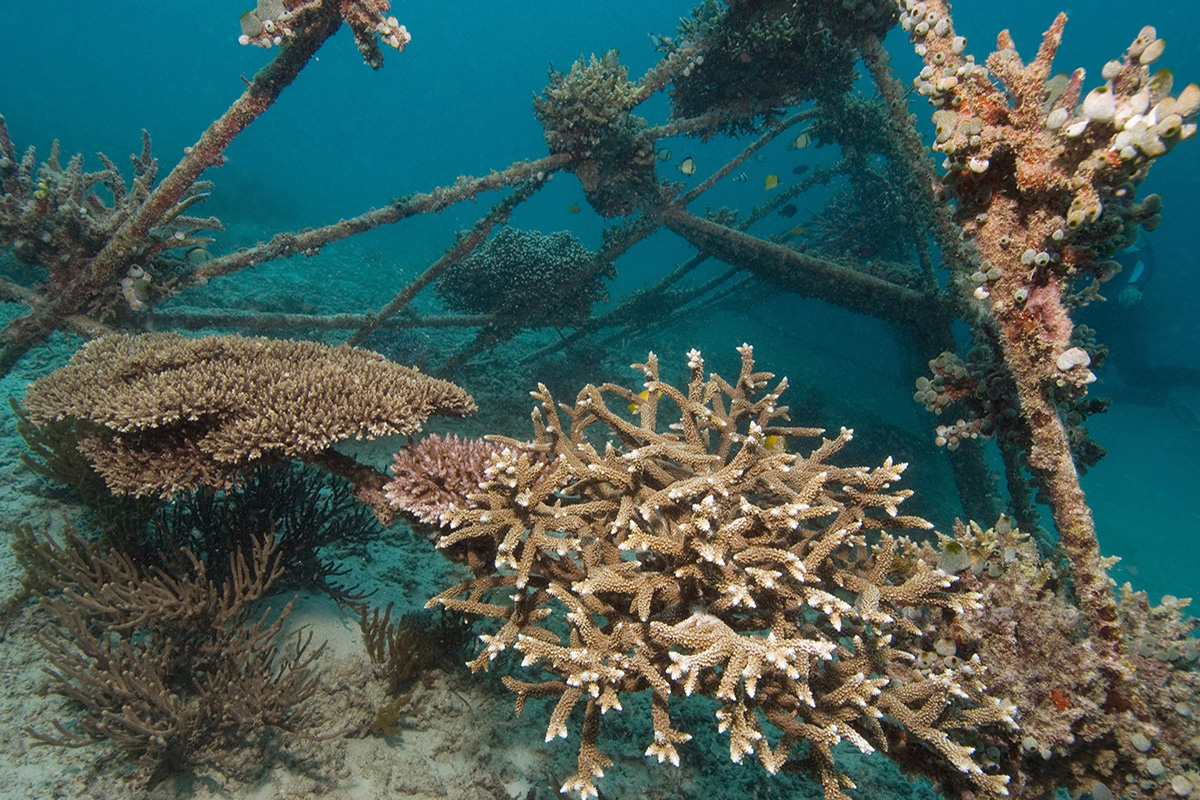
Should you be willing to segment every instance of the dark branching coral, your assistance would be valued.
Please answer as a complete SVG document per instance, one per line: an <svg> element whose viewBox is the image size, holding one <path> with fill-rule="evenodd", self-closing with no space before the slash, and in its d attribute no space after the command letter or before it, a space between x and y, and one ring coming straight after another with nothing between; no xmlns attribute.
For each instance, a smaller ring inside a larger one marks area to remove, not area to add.
<svg viewBox="0 0 1200 800"><path fill-rule="evenodd" d="M926 521L897 513L908 492L890 489L907 466L887 459L879 468L839 467L829 462L853 436L847 429L805 455L782 448L783 437L813 438L820 430L790 427L780 398L787 380L766 391L771 373L755 371L750 346L741 347L742 371L732 383L715 374L706 380L699 352L689 353L690 382L682 389L661 380L654 354L639 369L645 377L644 396L616 384L584 387L573 406L561 406L540 386L532 443L510 442L509 457L494 456L481 508L459 512L457 527L438 540L441 548L476 548L492 557L473 560L476 577L438 595L431 603L503 621L471 666L483 670L504 650L517 649L534 672L504 678L521 708L528 697L557 697L546 738L566 737L572 709L585 703L577 774L563 788L596 797L593 781L611 761L598 750L600 714L621 710L623 693L651 692L653 734L646 754L678 764L676 745L691 737L671 725L670 699L695 694L713 697L735 763L754 753L767 769L806 769L821 778L828 800L844 798L850 782L833 762L833 747L844 740L864 751L889 749L889 737L920 741L976 791L1003 793L1006 777L983 772L967 742L978 729L1011 722L1012 708L984 695L983 665L975 658L963 669L934 674L913 665L914 654L942 635L929 626L928 608L968 609L978 597L957 589L948 574L920 561L921 545L888 529L929 528ZM532 453L540 454L551 467L536 465ZM625 405L637 407L632 422Z"/></svg>
<svg viewBox="0 0 1200 800"><path fill-rule="evenodd" d="M599 214L606 217L629 215L636 210L639 199L657 190L655 140L645 135L646 121L629 111L640 100L637 84L629 81L627 69L618 63L618 53L614 50L585 62L581 57L566 75L551 69L549 82L541 97L534 98L534 111L545 132L545 138L552 153L569 153L573 158L576 172L588 201Z"/></svg>
<svg viewBox="0 0 1200 800"><path fill-rule="evenodd" d="M158 161L152 157L150 137L144 132L141 155L131 157L134 179L127 185L119 169L106 155L98 154L103 170L85 173L81 154L73 156L64 167L60 162L58 141L53 144L48 160L37 166L35 150L31 146L19 160L3 120L0 116L0 247L9 247L20 263L46 268L51 293L62 289L84 270L126 220L144 203L154 183ZM106 319L130 307L139 310L151 291L178 271L178 261L166 257L171 250L179 251L212 241L197 234L204 229L224 230L217 219L190 217L184 212L206 197L211 184L198 181L164 214L131 259L139 265L124 285L107 287L104 293L93 298L89 312Z"/></svg>
<svg viewBox="0 0 1200 800"><path fill-rule="evenodd" d="M406 613L393 623L392 616L393 605L389 604L381 615L378 607L369 613L366 604L359 607L361 628L368 653L387 694L394 695L406 688L431 669L460 664L467 656L465 649L471 638L471 621L459 614L445 611L438 613L423 610Z"/></svg>
<svg viewBox="0 0 1200 800"><path fill-rule="evenodd" d="M254 539L271 532L277 540L277 553L286 571L282 588L292 587L325 592L338 599L356 599L353 593L335 582L346 571L321 557L322 548L362 545L379 534L378 520L354 498L354 488L344 479L308 466L293 463L259 464L224 491L203 487L177 494L170 500L112 494L101 476L78 448L80 441L99 434L99 427L70 418L37 426L10 400L18 419L17 429L32 452L21 456L28 467L68 491L83 505L90 525L102 534L103 539L142 566L179 567L178 558L171 558L185 547L203 561L210 577L219 584L226 579L231 554L250 551Z"/></svg>
<svg viewBox="0 0 1200 800"><path fill-rule="evenodd" d="M683 20L676 40L659 37L658 48L669 54L700 42L702 58L677 78L670 93L673 118L692 118L718 111L722 116L705 134L752 132L764 121L778 116L784 108L812 98L836 97L850 88L857 56L849 38L868 30L885 31L895 21L895 4L878 2L859 3L864 16L858 21L843 13L840 5L817 0L757 2L731 2L725 8L713 0L708 0L694 9L692 16Z"/></svg>
<svg viewBox="0 0 1200 800"><path fill-rule="evenodd" d="M80 420L64 419L38 425L33 422L14 399L10 397L9 402L17 420L16 427L30 452L21 454L21 460L30 470L51 482L54 491L62 491L84 507L89 526L116 540L136 540L142 535L160 503L154 498L113 495L104 479L93 467L90 460L77 448L80 442L99 433L99 427Z"/></svg>
<svg viewBox="0 0 1200 800"><path fill-rule="evenodd" d="M228 490L214 490L202 487L191 493L179 495L163 505L147 535L138 542L119 542L123 550L139 545L147 563L155 563L157 553L188 549L204 561L214 582L221 583L227 578L231 555L247 551L254 540L269 532L275 537L275 551L284 572L277 589L299 589L324 592L339 600L361 599L354 590L338 583L348 570L321 556L323 548L360 546L377 537L380 526L371 511L355 500L352 486L342 478L299 464L259 465Z"/></svg>
<svg viewBox="0 0 1200 800"><path fill-rule="evenodd" d="M496 328L513 332L525 328L569 326L587 319L593 304L605 296L604 279L615 274L610 263L596 270L595 257L571 233L563 231L546 234L506 226L472 256L449 267L437 284L437 295L452 308L462 312L493 314L497 319Z"/></svg>
<svg viewBox="0 0 1200 800"><path fill-rule="evenodd" d="M56 734L27 730L42 743L75 747L110 741L130 760L146 769L151 780L171 770L200 765L236 768L235 751L257 742L271 727L311 736L316 719L309 701L315 689L312 666L324 647L311 649L311 634L300 635L282 651L274 642L291 610L290 602L276 614L269 608L253 619L251 607L275 586L283 571L270 536L257 541L252 551L233 554L228 578L219 585L208 576L204 563L186 550L187 567L173 574L161 569L144 570L118 551L102 552L74 533L64 547L47 538L36 546L36 557L24 561L47 589L40 604L50 614L51 626L37 635L50 663L51 692L70 699L78 715L73 725L55 721Z"/></svg>
<svg viewBox="0 0 1200 800"><path fill-rule="evenodd" d="M865 171L854 177L850 187L839 187L822 210L808 218L804 224L804 245L830 258L842 258L865 261L886 260L895 263L904 263L908 257L911 245L903 234L909 227L900 196L885 178L871 171ZM904 284L904 276L890 274L878 276Z"/></svg>

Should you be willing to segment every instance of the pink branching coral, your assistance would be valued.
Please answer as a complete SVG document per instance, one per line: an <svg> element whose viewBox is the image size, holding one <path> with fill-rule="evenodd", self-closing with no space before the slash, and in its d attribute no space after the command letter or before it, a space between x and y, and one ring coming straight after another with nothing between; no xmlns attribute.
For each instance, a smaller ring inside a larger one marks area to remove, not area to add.
<svg viewBox="0 0 1200 800"><path fill-rule="evenodd" d="M475 507L471 497L481 491L486 469L502 446L483 440L464 439L452 434L443 438L436 434L431 434L415 444L400 451L395 455L392 467L393 479L383 486L384 497L396 510L406 512L421 522L429 525L446 526L463 509Z"/></svg>

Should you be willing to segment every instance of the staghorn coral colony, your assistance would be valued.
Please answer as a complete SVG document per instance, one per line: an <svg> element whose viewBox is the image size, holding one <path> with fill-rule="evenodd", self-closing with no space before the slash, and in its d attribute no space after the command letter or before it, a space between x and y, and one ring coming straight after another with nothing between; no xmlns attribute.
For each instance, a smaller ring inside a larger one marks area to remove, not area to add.
<svg viewBox="0 0 1200 800"><path fill-rule="evenodd" d="M79 157L19 155L0 117L0 247L7 262L0 297L28 308L0 331L0 371L8 373L59 329L90 339L66 364L32 381L17 412L35 473L70 484L93 512L86 530L56 536L23 526L12 545L26 578L5 614L48 661L46 689L71 701L28 734L45 745L112 744L146 785L186 770L243 774L294 758L288 747L343 735L401 737L422 688L451 680L451 660L501 675L519 710L545 708L545 740L573 739L575 773L555 776L556 793L599 798L617 746L613 729L640 732L647 759L684 768L705 757L694 741L715 728L732 762L809 776L829 800L871 796L845 752L880 753L950 797L1176 798L1200 793L1200 651L1187 601L1114 586L1078 476L1106 455L1085 424L1109 402L1091 394L1107 350L1072 313L1103 298L1117 252L1162 222L1163 199L1136 194L1151 165L1196 133L1200 90L1159 67L1166 45L1149 26L1095 77L1051 73L1067 18L1059 14L1026 64L1006 31L989 57L977 62L943 0L706 0L654 44L662 59L636 79L612 49L555 72L532 104L548 152L321 227L290 232L213 259L190 256L222 223L190 214L212 187L200 178L344 24L370 67L412 40L384 0L263 0L240 17L240 43L271 51L272 59L161 181L146 135L129 182L108 158L90 174ZM945 419L928 433L948 453L966 520L944 533L902 507L914 491L896 488L908 464L859 456L854 433L793 425L784 391L744 343L733 378L709 371L698 349L663 369L654 353L635 366L641 390L603 380L609 347L754 301L765 286L892 322L931 373L915 378L915 401ZM167 305L167 299L280 257L315 257L335 241L491 192L506 193L377 311L335 315ZM259 607L296 576L341 601L365 597L327 583L346 563L369 562L366 521L341 515L351 493L385 525L405 526L453 579L416 589L441 618L353 606L367 646L352 671L326 681L311 632L281 642L295 599L276 612ZM595 252L571 232L512 227L509 218L559 171L570 173L605 229ZM767 178L769 198L750 210L688 206L723 180L739 181L773 141L785 136L798 154L814 143L841 155ZM663 229L695 251L658 282L604 304L621 257ZM535 384L532 437L419 435L429 417L481 414L493 431L508 388ZM924 63L911 88L934 105L932 142L923 143L881 39L898 25ZM698 158L673 159L661 140L743 135L752 140L688 189ZM406 328L477 331L430 341L426 373L352 345L401 341ZM408 436L385 474L357 440ZM184 336L171 328L297 332L322 341L237 335ZM767 235L765 221L789 217L828 185L804 224ZM299 460L345 480L283 479ZM994 439L1004 476L993 482L982 444ZM660 93L670 113L657 125L641 107ZM953 326L969 325L971 350L959 356ZM725 270L702 281L694 270L712 258ZM345 563L328 560L333 546L360 547ZM488 796L512 796L493 772ZM334 725L321 703L342 703ZM872 89L855 88L860 64Z"/></svg>
<svg viewBox="0 0 1200 800"><path fill-rule="evenodd" d="M635 367L645 375L646 399L616 385L586 386L562 415L544 385L538 389L533 442L502 441L483 474L475 509L453 509L438 547L471 564L477 576L430 600L454 610L498 618L504 622L470 666L484 670L508 647L523 654L521 665L557 674L555 680L504 679L522 707L527 697L558 696L545 739L565 738L572 709L585 703L577 772L562 789L597 797L594 781L612 763L597 743L600 715L622 710L622 694L651 692L653 733L645 754L679 766L677 745L692 738L671 724L671 699L696 694L716 697L718 727L727 734L733 762L753 754L771 774L788 764L794 747L807 743L806 766L818 776L829 799L854 786L834 765L833 747L846 740L864 752L887 747L888 731L899 726L937 751L982 791L1001 794L1008 777L982 772L958 733L1012 722L1013 706L985 696L984 668L977 658L937 673L912 669L922 641L942 638L928 623L931 607L962 612L978 603L975 594L953 591L954 578L918 558L918 544L886 531L930 527L924 519L897 514L909 491L888 491L907 466L886 461L876 468L834 466L830 461L854 435L846 428L805 455L788 452L780 442L820 436L820 430L788 426L785 379L769 390L770 373L755 371L751 346L743 344L741 372L731 384L715 374L706 379L700 352L688 353L689 383L683 389L661 381L655 355ZM599 425L614 439L599 449L589 428ZM636 422L613 409L635 404ZM763 732L765 721L782 733L775 742Z"/></svg>

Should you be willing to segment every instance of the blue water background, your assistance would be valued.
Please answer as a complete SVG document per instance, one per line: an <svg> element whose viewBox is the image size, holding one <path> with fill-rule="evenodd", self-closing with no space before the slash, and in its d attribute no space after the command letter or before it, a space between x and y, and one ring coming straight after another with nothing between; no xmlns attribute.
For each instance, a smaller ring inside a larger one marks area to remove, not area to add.
<svg viewBox="0 0 1200 800"><path fill-rule="evenodd" d="M656 61L648 33L671 33L689 2L481 2L397 3L392 10L415 37L404 54L386 51L386 67L377 73L364 66L346 29L336 36L274 106L229 148L227 165L208 174L218 185L207 207L231 228L223 246L243 244L271 231L322 225L387 203L393 197L442 185L547 152L530 101L545 84L548 64L564 71L580 55L617 47L633 78ZM120 162L140 147L139 131L149 129L164 172L272 54L236 43L243 2L188 0L166 3L64 0L52 3L0 3L0 109L19 148L35 144L43 156L57 137L65 153L102 151ZM1127 559L1117 574L1153 591L1190 595L1200 590L1195 468L1200 437L1167 405L1120 400L1136 387L1160 397L1177 386L1129 387L1105 370L1096 389L1119 397L1115 409L1092 426L1111 456L1086 479L1105 551ZM869 412L921 431L904 368L912 355L880 323L785 296L713 327L702 346L725 349L746 339L758 344L763 366L788 373L790 352L801 348L821 366L817 378ZM1199 367L1196 318L1200 305L1197 223L1200 218L1200 139L1185 143L1156 165L1140 194L1158 191L1166 200L1163 225L1152 235L1160 264L1137 321L1153 364ZM1078 2L1063 8L1071 17L1057 63L1059 70L1084 65L1094 86L1104 61L1119 57L1143 24L1154 24L1169 43L1162 61L1176 74L1176 89L1200 78L1200 17L1190 3ZM358 279L396 286L430 262L495 199L494 195L360 238L361 263L342 258L330 284ZM1030 59L1057 6L1018 0L1007 3L960 2L954 9L957 28L981 60L993 47L997 31L1008 25L1022 54ZM576 216L567 209L583 197L572 175L562 175L516 214L513 224L547 231L571 228L589 247L598 247L602 222L586 207ZM678 239L661 232L620 261L613 297L656 279L691 253ZM747 163L748 182L723 186L701 201L747 208L763 199L762 180L769 171L785 176L795 160L777 141L763 163ZM745 142L671 143L677 159L693 154L705 175ZM905 83L921 66L898 31L888 40L897 73ZM300 280L312 266L301 258L278 268L283 292L291 275ZM666 118L666 104L658 97L639 111L658 122ZM831 163L836 154L811 150L806 163ZM958 510L948 506L934 522L946 530ZM327 309L366 310L341 305L336 292L322 299ZM913 108L928 131L929 108L914 98Z"/></svg>

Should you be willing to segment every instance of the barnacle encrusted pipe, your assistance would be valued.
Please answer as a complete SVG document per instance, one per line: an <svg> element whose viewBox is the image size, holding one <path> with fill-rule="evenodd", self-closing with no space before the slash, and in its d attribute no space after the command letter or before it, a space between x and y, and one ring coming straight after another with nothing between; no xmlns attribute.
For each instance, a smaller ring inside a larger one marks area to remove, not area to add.
<svg viewBox="0 0 1200 800"><path fill-rule="evenodd" d="M944 154L948 188L957 196L956 216L963 233L977 248L982 281L973 295L997 326L999 350L1013 378L1030 439L1028 461L1046 484L1063 551L1070 557L1075 588L1086 616L1102 647L1116 703L1126 702L1128 671L1110 582L1101 563L1094 523L1081 488L1066 429L1051 394L1057 385L1081 397L1094 377L1085 364L1060 358L1072 348L1073 325L1064 301L1079 278L1106 279L1100 260L1135 237L1139 223L1153 224L1154 208L1133 202L1134 190L1154 160L1195 132L1195 109L1164 124L1179 102L1170 96L1170 75L1148 69L1161 50L1153 28L1144 29L1123 57L1104 68L1104 82L1079 103L1086 75L1079 69L1065 82L1051 81L1051 67L1067 18L1060 13L1044 36L1035 60L1023 64L1007 31L1001 33L986 68L965 53L967 40L956 34L945 0L903 0L900 20L926 64L914 86L935 105L936 150Z"/></svg>

